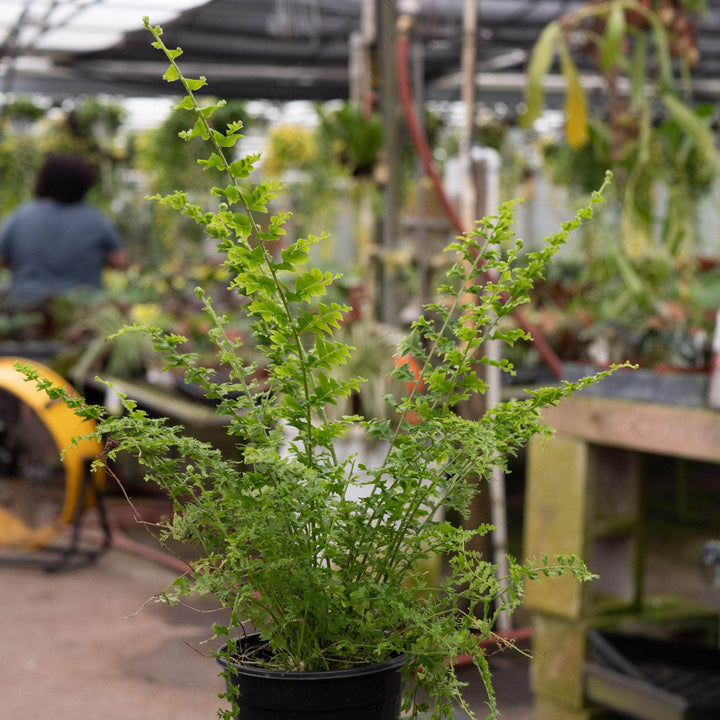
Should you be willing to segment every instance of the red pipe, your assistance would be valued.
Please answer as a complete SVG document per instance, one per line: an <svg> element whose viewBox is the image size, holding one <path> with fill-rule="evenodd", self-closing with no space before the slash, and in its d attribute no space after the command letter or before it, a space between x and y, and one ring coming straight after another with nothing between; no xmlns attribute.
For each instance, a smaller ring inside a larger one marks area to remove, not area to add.
<svg viewBox="0 0 720 720"><path fill-rule="evenodd" d="M147 559L180 574L188 574L191 568L188 563L179 558L174 556L163 550L137 541L130 538L118 527L112 528L112 547Z"/></svg>
<svg viewBox="0 0 720 720"><path fill-rule="evenodd" d="M409 23L403 22L398 24L399 32L396 47L397 78L401 105L411 140L445 212L458 234L467 232L455 207L448 197L441 179L438 173L425 135L416 117L414 100L409 79L409 41L408 37ZM564 373L562 362L545 340L539 330L526 320L520 310L515 310L512 314L520 328L529 334L536 349L557 379L562 378ZM489 278L493 278L492 274L488 273Z"/></svg>

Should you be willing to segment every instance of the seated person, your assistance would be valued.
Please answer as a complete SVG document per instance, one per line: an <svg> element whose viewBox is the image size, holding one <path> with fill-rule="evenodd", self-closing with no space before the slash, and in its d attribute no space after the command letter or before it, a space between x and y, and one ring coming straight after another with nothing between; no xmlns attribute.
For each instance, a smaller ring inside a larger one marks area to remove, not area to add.
<svg viewBox="0 0 720 720"><path fill-rule="evenodd" d="M38 176L35 187L35 199L20 206L4 222L0 231L0 265L9 268L12 276L8 299L11 307L19 309L40 308L50 299L78 288L98 289L102 287L102 272L105 265L126 270L129 257L122 245L118 231L98 210L84 201L85 196L96 180L96 170L78 155L49 155Z"/></svg>

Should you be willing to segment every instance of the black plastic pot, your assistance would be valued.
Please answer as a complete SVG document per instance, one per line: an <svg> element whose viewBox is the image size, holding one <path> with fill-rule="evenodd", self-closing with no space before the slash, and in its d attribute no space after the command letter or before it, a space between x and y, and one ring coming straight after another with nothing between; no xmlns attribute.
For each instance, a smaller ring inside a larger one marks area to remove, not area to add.
<svg viewBox="0 0 720 720"><path fill-rule="evenodd" d="M405 655L381 663L362 666L347 670L311 672L286 672L239 664L227 659L226 647L222 647L217 661L226 671L229 692L233 695L237 720L358 720L399 720L403 678L400 669L405 663ZM259 636L249 636L244 644L259 644Z"/></svg>

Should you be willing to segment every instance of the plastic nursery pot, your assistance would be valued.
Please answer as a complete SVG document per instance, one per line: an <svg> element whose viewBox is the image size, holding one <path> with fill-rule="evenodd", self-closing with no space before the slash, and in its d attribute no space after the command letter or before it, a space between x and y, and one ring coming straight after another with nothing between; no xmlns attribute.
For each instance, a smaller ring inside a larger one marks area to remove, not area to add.
<svg viewBox="0 0 720 720"><path fill-rule="evenodd" d="M228 660L226 645L220 649L217 661L225 670L229 693L233 696L238 720L359 720L399 720L402 691L402 675L400 671L406 660L404 655L382 663L361 666L347 670L308 672L292 672L272 670ZM260 645L259 635L249 635L241 644L246 648Z"/></svg>

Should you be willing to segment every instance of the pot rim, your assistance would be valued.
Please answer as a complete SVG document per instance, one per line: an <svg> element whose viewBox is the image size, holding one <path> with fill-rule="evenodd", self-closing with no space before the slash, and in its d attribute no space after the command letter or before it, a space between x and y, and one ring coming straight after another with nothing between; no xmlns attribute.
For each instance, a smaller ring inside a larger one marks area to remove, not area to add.
<svg viewBox="0 0 720 720"><path fill-rule="evenodd" d="M226 643L217 650L216 660L223 669L251 676L299 681L341 679L361 675L371 675L402 667L407 661L407 654L401 654L385 661L374 663L363 663L355 667L339 670L305 671L290 671L245 664L236 660L231 659L227 654L228 644ZM254 637L251 634L248 638Z"/></svg>

